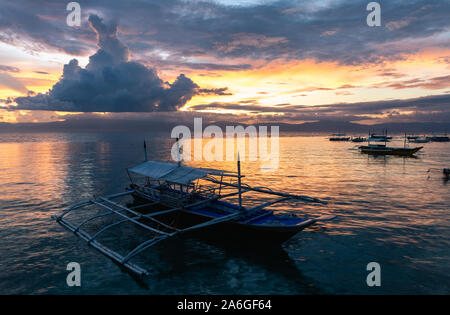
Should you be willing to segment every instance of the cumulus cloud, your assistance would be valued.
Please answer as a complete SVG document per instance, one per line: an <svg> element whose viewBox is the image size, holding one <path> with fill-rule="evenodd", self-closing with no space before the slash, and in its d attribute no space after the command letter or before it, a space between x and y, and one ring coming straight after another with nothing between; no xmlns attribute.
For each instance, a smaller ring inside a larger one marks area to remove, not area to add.
<svg viewBox="0 0 450 315"><path fill-rule="evenodd" d="M117 38L117 28L115 24L107 25L97 15L92 15L88 18L90 24L97 34L99 50L89 58L89 62L85 68L79 66L77 59L73 59L64 66L62 78L45 94L40 93L34 96L20 97L14 99L18 105L15 109L64 111L81 112L137 112L174 111L181 107L195 95L202 92L199 86L183 74L179 75L173 83L164 82L158 75L155 70L137 62L129 61L129 49Z"/></svg>

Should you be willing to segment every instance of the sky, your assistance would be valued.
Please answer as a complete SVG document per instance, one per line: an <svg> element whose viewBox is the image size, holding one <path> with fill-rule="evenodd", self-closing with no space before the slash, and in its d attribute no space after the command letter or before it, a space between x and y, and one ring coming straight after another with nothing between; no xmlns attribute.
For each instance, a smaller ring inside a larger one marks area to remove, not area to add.
<svg viewBox="0 0 450 315"><path fill-rule="evenodd" d="M369 27L367 23L369 1L353 0L296 1L254 0L176 0L78 1L81 8L81 26L69 26L66 20L70 12L65 9L69 1L12 1L0 0L0 122L44 122L97 117L137 119L155 118L180 120L204 117L211 121L302 123L321 120L346 121L367 124L394 122L450 122L450 0L378 1L381 9L381 26Z"/></svg>

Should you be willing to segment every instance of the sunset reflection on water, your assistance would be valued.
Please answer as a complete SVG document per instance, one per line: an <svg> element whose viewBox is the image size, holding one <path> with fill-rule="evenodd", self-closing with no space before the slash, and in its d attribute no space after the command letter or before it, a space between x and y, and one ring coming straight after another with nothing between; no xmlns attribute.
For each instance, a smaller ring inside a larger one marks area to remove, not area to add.
<svg viewBox="0 0 450 315"><path fill-rule="evenodd" d="M0 265L0 293L72 293L65 285L65 263L78 260L85 267L87 284L80 289L86 293L156 293L192 293L309 293L305 288L312 286L322 293L448 293L450 286L450 258L448 252L450 242L449 185L439 172L426 173L429 168L450 167L450 143L426 143L416 158L376 157L361 154L351 142L331 142L324 136L295 135L279 138L279 168L272 172L263 172L260 161L248 161L248 156L242 153L242 170L247 184L316 197L328 201L328 205L306 204L300 202L280 203L270 207L276 211L312 217L323 214L336 214L339 218L299 233L276 256L255 261L237 256L194 240L187 240L185 264L167 279L154 279L149 291L140 287L114 264L51 220L51 215L58 214L69 205L96 195L120 192L129 184L125 168L143 161L143 139L147 142L149 159L169 161L173 140L164 135L125 133L48 134L0 134ZM383 269L383 287L376 289L365 286L365 265L371 261L379 261ZM190 161L188 165L236 171L236 161ZM244 205L253 205L262 200L249 193L244 198ZM159 255L155 255L154 265L165 263ZM155 249L167 253L173 244ZM402 146L404 141L398 138L392 145ZM195 279L189 286L180 279ZM212 283L212 278L220 279L220 284ZM235 274L236 267L244 272Z"/></svg>

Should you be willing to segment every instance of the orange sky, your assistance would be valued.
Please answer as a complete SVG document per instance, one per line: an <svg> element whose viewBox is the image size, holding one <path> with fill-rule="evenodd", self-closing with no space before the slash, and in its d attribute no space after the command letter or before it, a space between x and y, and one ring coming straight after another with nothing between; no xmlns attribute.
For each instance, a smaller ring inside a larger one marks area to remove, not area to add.
<svg viewBox="0 0 450 315"><path fill-rule="evenodd" d="M227 87L232 95L195 95L182 110L189 110L192 106L217 102L224 103L249 103L264 106L273 106L279 104L304 105L314 105L397 99L405 99L447 93L450 89L450 82L447 81L439 84L417 85L401 88L385 87L393 83L402 83L419 78L423 80L449 75L450 71L446 58L450 57L450 49L423 49L414 54L404 55L402 60L388 61L375 64L343 65L336 62L319 62L312 59L296 60L277 59L267 62L262 60L238 59L221 60L222 63L250 63L253 67L247 70L216 70L212 71L184 69L186 74L202 88L214 88ZM57 82L61 75L64 64L75 57L55 51L29 52L22 47L0 43L0 57L3 65L20 68L20 72L10 72L6 74L30 91L37 93L45 93ZM0 122L35 122L60 120L59 115L67 113L0 110ZM0 86L0 106L6 106L5 99L26 95L25 91L20 91L4 85ZM180 71L167 71L162 68L157 70L162 78L171 82ZM207 56L202 56L197 58L191 57L191 62L215 61ZM88 62L88 56L74 56L79 60L80 66L84 67ZM219 113L237 113L236 110L217 109L212 111Z"/></svg>

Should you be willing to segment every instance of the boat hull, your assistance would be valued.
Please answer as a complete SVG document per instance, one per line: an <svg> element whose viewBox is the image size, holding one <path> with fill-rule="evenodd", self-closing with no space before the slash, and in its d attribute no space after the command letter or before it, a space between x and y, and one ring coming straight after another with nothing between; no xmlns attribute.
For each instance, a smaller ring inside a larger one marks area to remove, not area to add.
<svg viewBox="0 0 450 315"><path fill-rule="evenodd" d="M442 136L442 137L437 136L435 137L427 137L426 139L430 140L432 142L450 142L450 138L446 136Z"/></svg>
<svg viewBox="0 0 450 315"><path fill-rule="evenodd" d="M278 226L261 226L245 224L241 224L237 222L225 222L190 232L191 235L201 237L205 237L220 242L232 243L237 244L260 242L263 241L268 244L281 244L285 242L301 231L309 225L301 226L282 227ZM198 218L192 217L192 223L195 223Z"/></svg>
<svg viewBox="0 0 450 315"><path fill-rule="evenodd" d="M417 139L409 141L411 143L427 143L431 141L428 139Z"/></svg>
<svg viewBox="0 0 450 315"><path fill-rule="evenodd" d="M361 153L375 155L389 155L406 156L410 156L416 153L424 147L410 148L397 148L379 147L365 146L361 146L360 149Z"/></svg>
<svg viewBox="0 0 450 315"><path fill-rule="evenodd" d="M265 218L259 219L257 218L243 218L216 224L199 229L187 232L188 235L211 238L219 241L236 242L253 242L257 240L273 244L280 244L286 241L299 232L317 221L311 220L307 220L299 218L291 218L275 215L269 210L261 210L258 215ZM183 210L175 216L165 215L165 220L173 225L183 227L199 224L214 218L215 213L225 208L236 210L236 205L221 201L213 202L207 207L197 209L193 208ZM142 195L137 191L132 194L136 203L147 203L155 200L147 195ZM154 217L161 221L163 218Z"/></svg>

